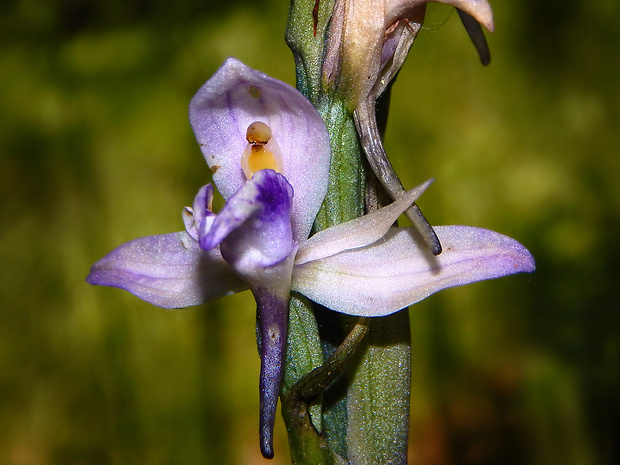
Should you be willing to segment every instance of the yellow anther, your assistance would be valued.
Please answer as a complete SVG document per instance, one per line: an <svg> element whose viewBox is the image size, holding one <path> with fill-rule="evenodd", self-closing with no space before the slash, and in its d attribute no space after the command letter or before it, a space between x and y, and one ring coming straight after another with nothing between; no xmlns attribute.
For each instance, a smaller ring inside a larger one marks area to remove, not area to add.
<svg viewBox="0 0 620 465"><path fill-rule="evenodd" d="M254 173L260 170L267 169L271 169L279 173L282 171L282 160L279 147L276 141L272 137L271 129L265 123L259 122L254 122L247 128L246 138L248 143L241 157L241 164L245 175L247 179L251 179Z"/></svg>

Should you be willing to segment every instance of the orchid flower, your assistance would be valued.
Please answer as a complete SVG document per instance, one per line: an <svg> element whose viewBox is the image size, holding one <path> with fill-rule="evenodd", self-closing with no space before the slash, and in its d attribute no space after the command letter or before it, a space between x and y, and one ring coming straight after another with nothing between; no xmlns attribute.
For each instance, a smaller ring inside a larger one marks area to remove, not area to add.
<svg viewBox="0 0 620 465"><path fill-rule="evenodd" d="M375 102L399 72L424 21L427 0L337 0L328 32L323 71L324 80L333 83L337 91L343 94L353 112L360 140L372 169L392 199L400 197L405 191L383 148L375 114ZM480 24L490 31L493 31L493 15L488 0L435 0L455 7L477 49L484 64L489 63L490 57ZM432 228L418 207L414 204L406 213L425 239L431 251L437 255L442 251L441 244Z"/></svg>
<svg viewBox="0 0 620 465"><path fill-rule="evenodd" d="M427 3L434 1L454 6L472 34L470 18L482 25L489 31L493 31L493 16L491 8L487 0L336 0L333 16L328 33L323 72L329 82L335 82L342 87L341 91L350 95L350 99L354 105L371 95L376 99L385 89L401 68L412 44L423 24ZM485 54L486 44L481 44L481 39L475 38L474 42L481 55Z"/></svg>
<svg viewBox="0 0 620 465"><path fill-rule="evenodd" d="M429 181L408 192L388 206L351 221L324 230L309 238L310 230L326 191L330 152L327 131L318 113L300 93L286 84L254 70L231 57L198 92L190 104L190 121L213 176L213 182L227 202L219 213L212 212L214 185L208 184L199 190L192 207L183 211L185 231L139 238L122 245L94 264L87 279L88 283L121 288L156 306L174 308L202 304L249 288L257 303L261 365L260 393L261 397L260 434L262 455L272 458L272 434L285 350L290 291L296 291L329 308L349 315L370 316L389 315L444 288L535 269L533 258L523 246L509 237L487 230L462 226L438 227L437 231L445 250L438 258L419 245L414 228L393 227L395 221L429 185Z"/></svg>

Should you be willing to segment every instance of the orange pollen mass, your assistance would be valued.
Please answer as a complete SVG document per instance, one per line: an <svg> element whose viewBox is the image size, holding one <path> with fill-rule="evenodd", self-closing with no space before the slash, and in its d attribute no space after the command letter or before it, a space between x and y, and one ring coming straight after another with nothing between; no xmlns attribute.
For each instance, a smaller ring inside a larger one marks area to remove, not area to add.
<svg viewBox="0 0 620 465"><path fill-rule="evenodd" d="M270 141L272 137L272 133L270 128L267 124L257 121L249 125L246 134L246 138L249 143L254 145L265 145Z"/></svg>

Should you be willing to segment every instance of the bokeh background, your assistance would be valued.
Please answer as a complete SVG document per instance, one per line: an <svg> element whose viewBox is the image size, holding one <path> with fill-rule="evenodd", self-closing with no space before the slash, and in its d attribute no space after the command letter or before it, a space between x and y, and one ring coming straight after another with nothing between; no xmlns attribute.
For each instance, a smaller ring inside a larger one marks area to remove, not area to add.
<svg viewBox="0 0 620 465"><path fill-rule="evenodd" d="M258 360L254 338L254 304L247 292L198 308L165 312L116 289L92 287L83 282L91 264L116 246L135 237L182 230L181 209L210 177L187 121L188 100L228 55L293 84L293 60L282 39L288 5L276 0L201 2L50 0L8 0L0 10L0 463L15 465L62 464L262 464L257 441L257 400ZM620 127L620 5L613 0L523 0L516 2L495 0L496 32L488 37L493 56L491 66L482 68L455 12L436 4L395 86L386 147L407 188L433 176L437 179L419 203L433 224L469 224L495 229L520 240L537 257L537 272L445 291L415 306L410 313L413 336L413 384L410 463L418 465L485 464L550 464L581 465L618 463L620 371L620 241L619 137ZM275 464L289 463L285 433L278 423Z"/></svg>

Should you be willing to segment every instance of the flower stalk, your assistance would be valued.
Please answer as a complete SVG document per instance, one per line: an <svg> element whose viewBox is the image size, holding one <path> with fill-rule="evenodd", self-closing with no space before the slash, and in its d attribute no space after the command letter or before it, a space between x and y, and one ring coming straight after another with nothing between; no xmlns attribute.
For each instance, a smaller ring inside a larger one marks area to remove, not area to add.
<svg viewBox="0 0 620 465"><path fill-rule="evenodd" d="M334 347L324 338L319 342L333 356L321 367L316 368L312 373L333 382L336 378L325 375L335 370L338 374L350 368L325 394L328 400L321 415L328 430L324 436L307 429L314 427L310 422L292 426L285 413L293 459L295 464L326 463L337 463L342 460L353 463L406 463L409 416L410 374L410 337L408 308L387 318L375 319L361 323L357 318L346 316L336 318L343 333L349 328L364 328L363 334L369 333L368 338L347 345L345 338L339 347ZM335 90L324 74L324 38L328 32L328 18L333 18L334 1L292 0L286 32L286 39L295 57L298 88L314 104L325 123L330 135L331 154L330 173L327 193L312 230L319 231L364 215L366 204L367 176L375 176L368 170L350 102ZM314 453L308 454L308 442L300 439L309 435L316 439ZM317 313L318 325L329 326L333 321L325 321L321 313ZM317 4L320 7L310 30L310 19ZM313 318L312 308L304 307L306 318ZM390 412L377 421L378 411ZM306 390L303 379L295 389ZM322 383L318 391L329 388L329 383ZM303 402L297 400L297 407L291 409L303 409ZM323 462L311 462L320 454ZM294 343L290 343L289 351L295 351ZM295 399L284 404L295 403Z"/></svg>

